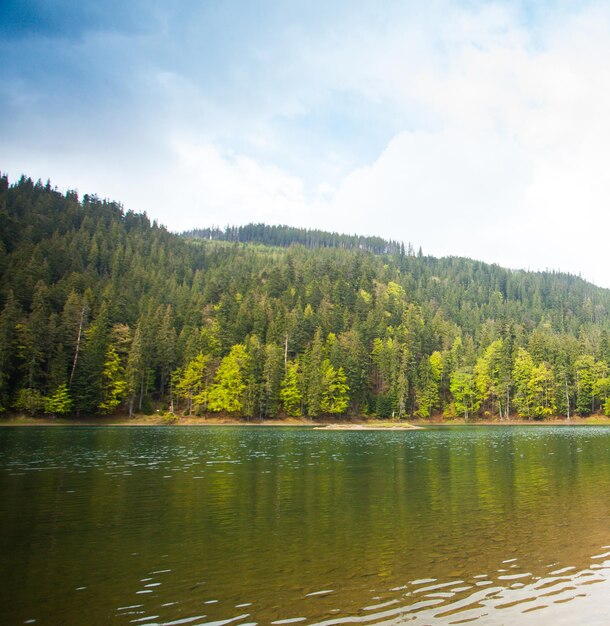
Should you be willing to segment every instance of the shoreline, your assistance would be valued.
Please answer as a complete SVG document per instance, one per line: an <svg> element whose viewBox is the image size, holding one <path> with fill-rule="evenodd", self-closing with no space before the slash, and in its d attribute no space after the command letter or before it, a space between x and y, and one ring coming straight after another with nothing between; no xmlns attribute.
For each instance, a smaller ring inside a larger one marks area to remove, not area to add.
<svg viewBox="0 0 610 626"><path fill-rule="evenodd" d="M329 419L289 418L270 420L248 420L225 417L181 417L169 418L159 415L136 415L130 418L126 416L93 416L74 418L33 417L25 415L13 415L0 418L0 427L37 426L118 426L122 427L137 426L200 426L204 427L223 426L242 427L246 426L267 427L307 427L318 430L350 431L355 430L419 430L437 426L551 426L610 425L610 417L600 416L593 416L585 418L574 417L569 420L565 418L552 418L544 420L526 420L522 419L486 420L443 419L421 420L396 420L364 418L342 419Z"/></svg>
<svg viewBox="0 0 610 626"><path fill-rule="evenodd" d="M182 427L187 426L210 427L224 426L237 427L306 427L318 430L414 430L423 428L422 424L414 425L408 421L368 420L363 419L345 420L313 419L305 418L290 418L270 420L251 420L216 417L178 417L171 419L157 415L136 415L131 418L124 416L113 417L103 416L96 416L76 418L55 418L46 416L36 417L19 415L8 417L0 417L0 427L24 427L41 426L45 427L62 426L116 426L121 427L152 426Z"/></svg>

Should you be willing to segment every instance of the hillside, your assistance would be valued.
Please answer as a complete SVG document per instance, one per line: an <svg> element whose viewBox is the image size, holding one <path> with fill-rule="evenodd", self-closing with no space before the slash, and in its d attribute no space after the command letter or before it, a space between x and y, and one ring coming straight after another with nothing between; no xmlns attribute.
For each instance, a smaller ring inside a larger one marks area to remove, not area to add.
<svg viewBox="0 0 610 626"><path fill-rule="evenodd" d="M58 191L24 177L12 185L0 178L0 406L28 412L95 414L131 409L149 411L156 402L183 412L216 412L247 416L368 414L377 416L500 415L516 412L525 417L608 411L610 348L608 339L610 292L567 274L514 271L468 259L427 257L383 239L263 225L193 231L181 238L143 216L123 209L118 203Z"/></svg>
<svg viewBox="0 0 610 626"><path fill-rule="evenodd" d="M228 226L223 230L216 228L195 229L184 232L183 236L192 239L196 239L248 243L256 243L269 246L289 247L294 244L299 244L311 249L320 248L333 248L365 250L376 254L389 253L405 253L405 245L395 241L385 240L379 237L349 235L312 229L299 228L282 225L251 224L241 226Z"/></svg>

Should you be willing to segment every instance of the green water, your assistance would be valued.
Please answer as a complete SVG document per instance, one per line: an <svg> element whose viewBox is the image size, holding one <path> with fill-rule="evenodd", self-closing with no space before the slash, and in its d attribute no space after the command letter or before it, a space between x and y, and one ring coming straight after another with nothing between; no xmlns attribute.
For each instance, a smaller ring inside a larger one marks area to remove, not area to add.
<svg viewBox="0 0 610 626"><path fill-rule="evenodd" d="M0 429L0 623L5 624L270 624L274 623L455 624L475 622L482 624L607 624L610 614L610 429L602 427L469 427L416 431L321 431L299 428L8 427Z"/></svg>

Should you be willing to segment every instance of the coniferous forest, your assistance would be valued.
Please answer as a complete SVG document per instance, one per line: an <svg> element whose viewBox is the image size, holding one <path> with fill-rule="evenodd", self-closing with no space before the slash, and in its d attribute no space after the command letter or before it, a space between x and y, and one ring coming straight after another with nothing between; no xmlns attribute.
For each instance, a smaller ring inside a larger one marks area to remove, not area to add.
<svg viewBox="0 0 610 626"><path fill-rule="evenodd" d="M493 418L515 415L533 419L610 412L610 291L563 273L515 271L463 258L432 258L394 241L264 224L196 230L177 236L143 215L126 211L117 203L71 192L63 193L25 177L13 184L4 176L0 177L0 406L2 410L55 415L89 415L169 410L181 415L217 413L255 419L288 416L360 416L429 418L436 415Z"/></svg>

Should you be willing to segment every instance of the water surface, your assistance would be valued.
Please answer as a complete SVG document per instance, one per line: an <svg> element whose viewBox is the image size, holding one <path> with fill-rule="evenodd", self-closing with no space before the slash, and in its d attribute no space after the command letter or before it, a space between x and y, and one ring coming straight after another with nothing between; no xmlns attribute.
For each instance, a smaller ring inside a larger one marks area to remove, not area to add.
<svg viewBox="0 0 610 626"><path fill-rule="evenodd" d="M610 606L610 428L590 427L465 427L417 431L319 431L301 428L195 427L20 427L0 429L0 590L0 623L7 624L275 624L465 624L606 624Z"/></svg>

